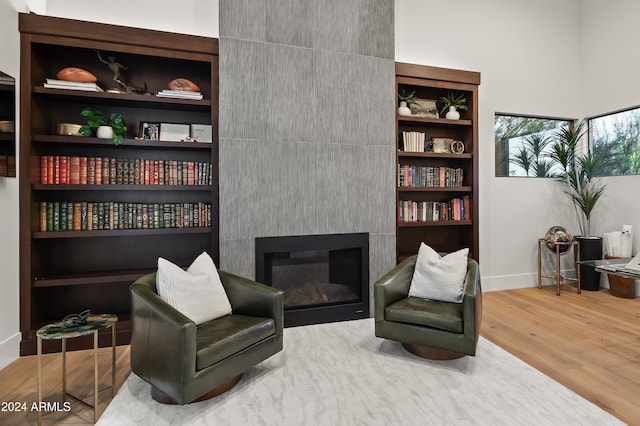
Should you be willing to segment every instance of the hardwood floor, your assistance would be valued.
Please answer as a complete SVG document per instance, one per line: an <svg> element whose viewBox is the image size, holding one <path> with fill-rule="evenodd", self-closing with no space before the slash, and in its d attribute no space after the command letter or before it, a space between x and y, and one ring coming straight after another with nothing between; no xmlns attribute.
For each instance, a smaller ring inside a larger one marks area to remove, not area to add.
<svg viewBox="0 0 640 426"><path fill-rule="evenodd" d="M640 299L624 299L611 296L606 288L596 292L583 291L580 296L572 286L563 287L561 296L556 296L554 285L542 289L532 288L484 293L482 335L508 351L628 424L640 424L640 405L636 403L640 390ZM0 411L0 425L37 424L37 413L31 410L31 405L36 399L36 356L20 357L0 372L0 402L27 403L27 410L15 412ZM72 351L68 355L68 388L76 394L90 394L93 380L92 351ZM61 400L61 354L48 354L43 356L43 394L46 401ZM92 410L80 404L75 404L69 412L56 413L44 419L43 425L76 425L92 423ZM129 346L119 346L117 350L117 367L116 388L120 388L130 373ZM110 385L110 348L99 350L100 388ZM101 392L99 414L103 412L110 399L110 391Z"/></svg>
<svg viewBox="0 0 640 426"><path fill-rule="evenodd" d="M0 371L0 403L6 404L0 408L0 426L37 425L37 411L32 410L32 404L37 403L37 357L34 355L21 357ZM93 394L93 350L67 352L67 391L76 396L89 396ZM62 401L62 357L60 353L43 355L42 367L43 377L43 401L51 402ZM81 403L74 403L68 412L61 410L43 418L42 425L84 425L93 424L93 412L91 408ZM98 415L102 413L111 399L111 391L107 387L111 385L111 347L99 349L99 402ZM120 388L131 372L129 357L129 346L118 346L116 350L116 391ZM84 400L92 405L92 397ZM18 404L18 411L6 411L15 409Z"/></svg>
<svg viewBox="0 0 640 426"><path fill-rule="evenodd" d="M612 296L607 288L596 292L584 291L579 295L573 286L563 286L560 297L555 294L556 286L546 286L541 289L533 288L483 293L483 321L481 335L544 373L555 380L628 424L640 424L640 405L637 400L640 393L640 299L625 299Z"/></svg>

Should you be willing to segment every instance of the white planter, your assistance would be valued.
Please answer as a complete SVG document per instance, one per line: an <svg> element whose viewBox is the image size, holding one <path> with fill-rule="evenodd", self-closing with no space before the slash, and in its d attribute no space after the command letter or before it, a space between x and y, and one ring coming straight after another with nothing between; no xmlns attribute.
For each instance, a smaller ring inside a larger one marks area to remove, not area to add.
<svg viewBox="0 0 640 426"><path fill-rule="evenodd" d="M111 139L113 135L113 128L110 126L99 126L96 132L96 136L99 138L107 139Z"/></svg>
<svg viewBox="0 0 640 426"><path fill-rule="evenodd" d="M450 106L448 111L445 116L446 119L453 120L459 120L460 118L460 114L454 106Z"/></svg>
<svg viewBox="0 0 640 426"><path fill-rule="evenodd" d="M401 116L409 116L411 115L411 111L409 107L407 105L406 101L401 101L398 110L398 114Z"/></svg>

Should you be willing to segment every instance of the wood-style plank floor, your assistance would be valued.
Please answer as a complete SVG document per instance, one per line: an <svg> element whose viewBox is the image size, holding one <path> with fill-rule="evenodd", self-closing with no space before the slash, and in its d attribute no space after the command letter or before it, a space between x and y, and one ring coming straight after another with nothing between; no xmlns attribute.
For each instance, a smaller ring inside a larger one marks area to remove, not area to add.
<svg viewBox="0 0 640 426"><path fill-rule="evenodd" d="M562 287L561 296L556 296L556 286L483 293L483 321L481 335L536 368L563 385L630 425L640 424L640 405L637 400L640 393L640 298L625 299L612 296L607 288L595 292L585 291L578 295L575 287L567 285Z"/></svg>
<svg viewBox="0 0 640 426"><path fill-rule="evenodd" d="M541 289L533 288L484 293L482 335L508 351L628 424L640 424L640 405L637 401L640 390L640 299L624 299L611 296L606 288L596 292L583 291L579 296L571 285L564 287L560 296L556 296L554 285ZM0 402L27 403L28 411L0 412L0 425L16 425L37 424L37 413L29 409L36 398L36 356L20 357L0 372ZM69 352L68 357L68 388L76 394L91 394L93 375L92 350ZM43 357L43 395L47 401L61 400L61 354L48 354ZM92 409L76 403L69 412L56 413L44 419L43 425L77 425L92 424ZM117 367L116 388L120 388L130 373L129 346L119 346L117 350ZM110 348L99 350L100 388L110 384ZM110 399L110 390L101 392L99 413L103 412Z"/></svg>

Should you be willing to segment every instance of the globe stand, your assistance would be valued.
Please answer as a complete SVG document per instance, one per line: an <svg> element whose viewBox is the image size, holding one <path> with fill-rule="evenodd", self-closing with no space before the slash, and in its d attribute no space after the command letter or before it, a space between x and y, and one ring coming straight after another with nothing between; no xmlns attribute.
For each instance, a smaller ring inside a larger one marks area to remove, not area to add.
<svg viewBox="0 0 640 426"><path fill-rule="evenodd" d="M581 295L580 276L580 270L579 266L580 258L579 250L575 248L579 245L578 241L560 242L551 242L555 247L555 275L547 275L542 273L542 244L546 244L550 243L546 239L542 238L538 240L538 289L542 288L542 278L553 279L556 281L557 289L557 295L560 296L560 288L561 284L567 284L575 282L577 286L577 293ZM568 277L564 277L561 273L561 268L560 263L561 255L567 253L574 246L576 269L576 278Z"/></svg>

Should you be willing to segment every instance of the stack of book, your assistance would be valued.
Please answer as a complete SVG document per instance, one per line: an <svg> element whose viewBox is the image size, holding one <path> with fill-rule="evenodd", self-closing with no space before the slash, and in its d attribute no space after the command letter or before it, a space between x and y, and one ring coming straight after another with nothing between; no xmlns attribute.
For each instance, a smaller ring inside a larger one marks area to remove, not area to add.
<svg viewBox="0 0 640 426"><path fill-rule="evenodd" d="M44 84L45 88L61 89L68 90L75 90L97 92L104 92L104 90L94 82L93 83L87 82L77 82L62 80L47 78Z"/></svg>
<svg viewBox="0 0 640 426"><path fill-rule="evenodd" d="M203 99L203 94L199 91L172 90L165 89L157 92L156 96L161 97L169 98L190 99L200 100Z"/></svg>

